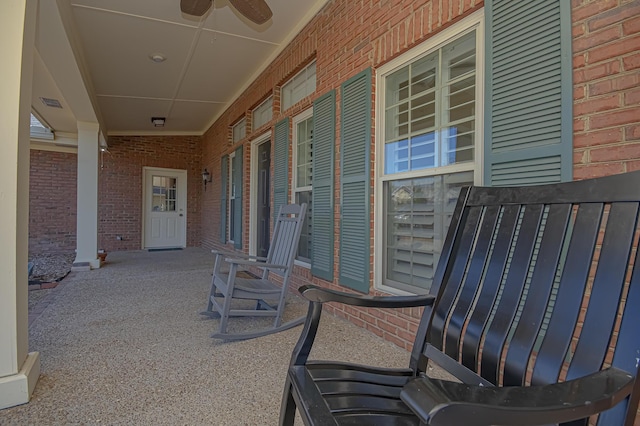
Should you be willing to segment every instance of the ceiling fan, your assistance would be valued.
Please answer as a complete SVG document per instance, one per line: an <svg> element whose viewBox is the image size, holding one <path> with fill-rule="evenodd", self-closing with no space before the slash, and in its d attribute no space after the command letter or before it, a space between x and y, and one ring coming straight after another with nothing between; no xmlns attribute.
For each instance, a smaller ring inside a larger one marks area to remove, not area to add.
<svg viewBox="0 0 640 426"><path fill-rule="evenodd" d="M259 25L264 23L272 17L272 12L265 0L228 0L235 9L249 20ZM211 7L213 0L180 0L181 11L186 14L197 16L203 16L210 7Z"/></svg>

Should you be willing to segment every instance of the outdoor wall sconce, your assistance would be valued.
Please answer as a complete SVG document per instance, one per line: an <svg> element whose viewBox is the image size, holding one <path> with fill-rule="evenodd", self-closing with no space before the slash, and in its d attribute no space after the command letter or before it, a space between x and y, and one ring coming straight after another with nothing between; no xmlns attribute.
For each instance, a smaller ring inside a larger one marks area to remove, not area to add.
<svg viewBox="0 0 640 426"><path fill-rule="evenodd" d="M211 183L212 182L212 178L211 175L206 168L205 168L202 174L202 176L204 187L205 192L207 183Z"/></svg>

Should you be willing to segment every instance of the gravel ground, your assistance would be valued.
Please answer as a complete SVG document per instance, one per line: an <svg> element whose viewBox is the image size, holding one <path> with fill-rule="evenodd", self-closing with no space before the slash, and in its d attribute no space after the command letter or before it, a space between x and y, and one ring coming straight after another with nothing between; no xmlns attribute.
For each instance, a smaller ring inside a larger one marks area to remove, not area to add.
<svg viewBox="0 0 640 426"><path fill-rule="evenodd" d="M40 289L36 290L30 290L28 296L28 312L32 312L34 308L38 305L38 303L46 297L53 289Z"/></svg>
<svg viewBox="0 0 640 426"><path fill-rule="evenodd" d="M34 262L34 268L32 273L29 277L30 283L47 283L61 281L70 271L76 255L72 253L64 253L60 254L41 254L29 256L29 262ZM28 311L32 312L34 309L53 289L41 289L33 290L29 290L28 301Z"/></svg>
<svg viewBox="0 0 640 426"><path fill-rule="evenodd" d="M29 278L30 281L43 282L51 282L58 281L66 276L70 271L75 257L75 253L64 253L60 254L47 254L29 255L29 261L34 263L34 268L32 273Z"/></svg>
<svg viewBox="0 0 640 426"><path fill-rule="evenodd" d="M186 248L183 252L131 252L113 253L104 267L88 272L81 271L72 273L54 290L56 298L29 327L29 350L40 352L41 375L30 403L0 411L0 425L194 425L207 424L235 426L276 424L289 357L301 331L300 327L260 338L241 342L221 342L208 337L217 329L218 320L207 319L198 314L206 305L212 266L210 251ZM312 356L317 359L338 359L389 366L407 365L409 353L339 318L324 315ZM285 311L286 321L305 312L307 304L293 295ZM242 331L264 325L264 319L236 318L233 328Z"/></svg>

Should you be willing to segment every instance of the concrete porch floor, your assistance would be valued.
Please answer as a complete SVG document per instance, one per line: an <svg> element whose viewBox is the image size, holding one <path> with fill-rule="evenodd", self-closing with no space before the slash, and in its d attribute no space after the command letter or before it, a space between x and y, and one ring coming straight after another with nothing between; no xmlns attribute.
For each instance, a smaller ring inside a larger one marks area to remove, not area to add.
<svg viewBox="0 0 640 426"><path fill-rule="evenodd" d="M41 375L30 403L0 411L0 425L114 424L194 425L199 424L230 425L276 425L287 366L301 327L253 340L238 342L221 342L208 337L217 328L218 320L207 320L197 313L205 308L211 275L213 257L208 250L191 248L181 251L148 252L144 251L109 253L106 264L98 270L72 273L43 301L47 305L30 324L30 351L39 351L42 360ZM374 365L406 367L409 353L341 319L325 314L311 358L345 360ZM285 320L302 314L307 309L303 301L293 296L287 307ZM254 320L234 319L240 329L255 326Z"/></svg>

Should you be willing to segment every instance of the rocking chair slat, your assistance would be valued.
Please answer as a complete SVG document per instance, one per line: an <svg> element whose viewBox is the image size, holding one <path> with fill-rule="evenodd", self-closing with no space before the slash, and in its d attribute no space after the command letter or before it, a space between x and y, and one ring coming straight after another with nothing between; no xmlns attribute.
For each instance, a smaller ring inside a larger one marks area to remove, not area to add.
<svg viewBox="0 0 640 426"><path fill-rule="evenodd" d="M533 272L521 318L510 343L505 363L504 384L508 386L520 386L525 384L527 366L537 338L540 333L550 297L552 293L558 262L561 256L565 233L571 211L571 205L552 205L544 222L544 232Z"/></svg>
<svg viewBox="0 0 640 426"><path fill-rule="evenodd" d="M546 334L537 355L532 378L532 384L537 385L545 384L555 381L559 374L569 348L582 303L582 297L576 297L576 294L584 294L600 225L603 207L601 203L580 205L578 210L573 228L568 230L571 239L566 257L564 270L569 272L563 273L560 282L555 304L563 309L554 309L550 319Z"/></svg>

